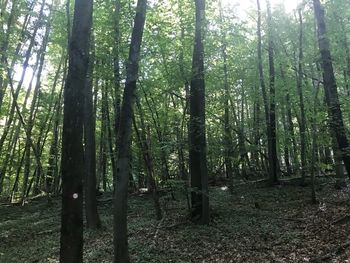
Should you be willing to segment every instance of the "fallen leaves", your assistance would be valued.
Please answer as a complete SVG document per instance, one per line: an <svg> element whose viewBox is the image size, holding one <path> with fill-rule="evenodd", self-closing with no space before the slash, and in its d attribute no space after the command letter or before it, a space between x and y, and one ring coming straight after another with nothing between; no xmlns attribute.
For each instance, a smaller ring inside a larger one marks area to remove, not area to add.
<svg viewBox="0 0 350 263"><path fill-rule="evenodd" d="M213 218L209 226L199 226L188 221L186 203L179 193L176 201L168 200L166 217L160 222L155 220L152 201L148 196L130 196L128 221L130 252L133 262L177 262L212 262L235 263L278 262L282 263L295 262L332 262L337 263L350 262L350 194L347 189L338 192L330 185L325 185L318 194L320 203L314 207L309 201L309 189L296 186L285 186L269 188L252 187L241 184L235 188L233 195L218 188L212 188L210 194ZM59 238L59 221L60 202L55 202L54 207L46 208L44 201L29 205L25 208L0 206L0 237L0 262L58 262ZM104 227L101 231L93 232L85 231L84 262L112 262L113 253L112 214L112 202L108 196L104 196L99 208ZM259 208L255 208L258 202Z"/></svg>

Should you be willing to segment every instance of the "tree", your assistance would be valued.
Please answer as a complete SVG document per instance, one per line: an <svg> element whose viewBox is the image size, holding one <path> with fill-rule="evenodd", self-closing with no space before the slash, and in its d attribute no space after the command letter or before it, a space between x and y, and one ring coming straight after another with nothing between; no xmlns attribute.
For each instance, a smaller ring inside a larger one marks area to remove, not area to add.
<svg viewBox="0 0 350 263"><path fill-rule="evenodd" d="M258 16L257 23L257 39L258 37L257 52L258 68L259 76L259 80L263 98L266 127L267 142L269 166L268 171L270 176L274 176L275 167L273 161L274 159L272 155L272 146L271 144L273 140L271 127L270 120L270 111L267 94L265 81L264 78L263 68L262 49L262 43L261 20L261 12L260 1L258 0L257 1ZM271 50L273 52L271 44L270 46L269 51L269 59L273 59L270 55ZM273 177L270 177L271 181L273 181ZM271 79L274 78L272 74ZM271 80L271 84L273 83Z"/></svg>
<svg viewBox="0 0 350 263"><path fill-rule="evenodd" d="M299 98L300 110L300 136L301 158L301 166L302 184L305 184L306 168L306 121L304 101L303 86L303 65L302 65L304 57L303 50L304 32L303 25L303 21L301 8L298 9L299 25L300 25L299 32L299 52L298 61L297 84L297 90Z"/></svg>
<svg viewBox="0 0 350 263"><path fill-rule="evenodd" d="M268 23L268 49L269 71L270 104L269 111L269 121L268 123L269 127L268 140L269 150L268 148L269 156L269 171L270 183L274 184L278 183L278 170L277 145L276 122L276 104L275 77L274 54L274 43L272 30L273 30L272 18L271 9L269 1L267 1Z"/></svg>
<svg viewBox="0 0 350 263"><path fill-rule="evenodd" d="M204 68L204 47L203 43L205 20L205 0L195 0L196 19L195 22L195 35L193 55L192 66L192 75L190 93L190 112L189 135L190 140L189 153L189 162L191 181L191 187L192 219L202 224L209 224L209 201L206 147L205 120L205 91Z"/></svg>
<svg viewBox="0 0 350 263"><path fill-rule="evenodd" d="M128 250L127 225L127 198L130 168L132 129L133 108L135 103L136 81L137 83L140 56L140 52L144 27L146 15L147 0L138 0L136 10L129 52L129 57L127 63L126 74L126 79L120 116L120 124L118 134L118 147L117 170L116 185L114 199L114 261L116 262L125 263L130 261Z"/></svg>
<svg viewBox="0 0 350 263"><path fill-rule="evenodd" d="M93 86L93 52L89 62L88 70L85 87L84 94L84 153L85 179L85 206L87 226L88 228L95 229L100 228L101 224L97 209L96 190L96 147L95 132L96 134L95 122L96 118L94 113L93 104L93 94L92 90ZM93 47L95 41L91 41Z"/></svg>
<svg viewBox="0 0 350 263"><path fill-rule="evenodd" d="M319 0L313 0L314 9L317 26L318 44L321 57L321 64L323 72L323 84L325 93L326 101L329 111L330 124L336 138L338 145L339 149L341 152L343 161L349 177L350 177L350 154L349 143L347 138L338 96L337 85L333 67L332 59L329 42L327 35L325 20L324 10Z"/></svg>
<svg viewBox="0 0 350 263"><path fill-rule="evenodd" d="M64 90L64 112L62 138L62 158L61 162L62 176L62 202L60 252L60 262L64 263L71 262L77 263L83 261L83 186L84 166L83 157L84 153L83 144L84 95L89 61L89 52L92 17L92 1L75 0L72 32L69 44L69 65L67 78Z"/></svg>

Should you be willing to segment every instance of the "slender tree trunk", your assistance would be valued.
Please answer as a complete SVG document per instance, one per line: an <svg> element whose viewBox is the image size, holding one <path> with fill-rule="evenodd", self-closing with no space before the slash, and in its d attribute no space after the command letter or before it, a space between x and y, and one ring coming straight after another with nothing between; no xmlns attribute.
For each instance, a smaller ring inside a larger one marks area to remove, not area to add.
<svg viewBox="0 0 350 263"><path fill-rule="evenodd" d="M134 101L135 101L136 85L138 74L140 56L140 52L145 21L147 2L146 0L138 0L136 10L136 15L134 21L134 26L132 34L126 72L127 72L125 87L123 97L120 120L123 125L119 125L118 146L117 173L115 194L114 197L114 262L123 263L130 262L128 248L127 225L127 196L130 170L132 121Z"/></svg>
<svg viewBox="0 0 350 263"><path fill-rule="evenodd" d="M138 139L140 149L142 152L143 157L146 169L148 180L150 187L149 191L151 192L155 208L157 221L162 218L162 212L160 206L159 200L159 196L156 183L154 176L153 159L151 153L151 140L150 127L146 127L144 120L143 111L140 103L138 98L136 98L136 103L138 111L140 118L141 129L141 133L138 131L136 121L134 116L133 119L134 129ZM147 130L147 135L146 133Z"/></svg>
<svg viewBox="0 0 350 263"><path fill-rule="evenodd" d="M58 173L58 157L59 153L58 149L59 131L60 118L61 114L62 94L64 85L64 81L62 82L57 99L55 96L55 92L59 77L62 73L63 77L62 81L66 78L67 66L67 58L66 54L64 54L57 69L53 84L52 90L51 92L52 100L55 100L55 104L53 108L53 114L52 119L53 117L52 137L52 141L50 147L49 153L48 166L46 175L45 180L45 190L49 195L54 192L55 187L60 179ZM63 63L63 74L61 69ZM38 189L38 185L33 188Z"/></svg>
<svg viewBox="0 0 350 263"><path fill-rule="evenodd" d="M289 132L289 141L291 144L291 149L290 154L291 152L292 168L293 166L292 170L295 171L297 166L298 168L299 166L299 164L297 156L297 145L295 136L293 120L292 113L292 104L291 102L289 90L287 88L285 98L286 102L286 106L287 122L288 125L287 128Z"/></svg>
<svg viewBox="0 0 350 263"><path fill-rule="evenodd" d="M275 84L275 78L274 55L274 46L272 29L273 25L272 22L272 18L269 1L267 1L268 23L268 39L269 37L268 46L269 70L270 101L269 114L269 127L270 133L269 131L270 137L267 139L270 141L269 154L269 159L270 183L274 184L278 183L278 165L277 150L276 119Z"/></svg>
<svg viewBox="0 0 350 263"><path fill-rule="evenodd" d="M290 151L288 142L289 142L287 126L287 122L286 117L285 108L286 107L282 106L282 110L281 115L282 113L282 118L284 133L284 161L286 166L287 174L289 175L293 174L292 169L290 162Z"/></svg>
<svg viewBox="0 0 350 263"><path fill-rule="evenodd" d="M319 0L313 0L315 14L317 25L318 40L319 48L321 56L321 64L323 71L323 78L326 101L327 105L329 109L329 115L331 127L333 129L338 145L340 151L349 177L350 177L350 149L343 120L342 113L339 102L337 90L337 86L333 68L332 59L330 50L329 41L327 37L327 34L323 7L321 5Z"/></svg>
<svg viewBox="0 0 350 263"><path fill-rule="evenodd" d="M120 48L121 44L120 38L121 40L120 24L121 4L120 0L115 0L114 26L115 30L114 35L113 57L114 79L114 92L115 96L114 107L114 121L115 147L115 151L117 151L118 143L118 136L120 120L121 89L121 85L120 83L121 79L120 68ZM116 171L114 170L113 178L117 177L116 176Z"/></svg>
<svg viewBox="0 0 350 263"><path fill-rule="evenodd" d="M141 87L146 101L146 103L151 113L152 119L154 123L155 128L159 143L161 145L160 150L160 157L162 165L162 171L163 179L169 179L170 177L167 154L164 147L166 142L166 141L163 134L160 123L160 119L156 108L156 104L152 98L151 96L149 100L149 95L148 95L143 87ZM150 104L150 99L154 103Z"/></svg>
<svg viewBox="0 0 350 263"><path fill-rule="evenodd" d="M11 157L10 153L11 149L11 141L14 145L14 141L18 139L20 135L20 133L22 126L22 122L19 120L17 123L16 120L13 124L13 120L15 120L15 111L16 107L21 116L25 113L27 105L33 86L33 82L39 62L40 58L40 52L38 52L32 75L25 96L24 101L22 104L22 109L21 113L19 107L17 99L13 99L9 116L6 123L10 126L6 126L4 130L2 135L1 140L4 139L0 147L1 149L3 146L4 141L5 143L5 138L8 137L8 133L10 132L8 147L6 156L5 160L2 164L2 169L0 173L0 194L2 191L2 183L5 176L8 164ZM11 90L14 98L17 98L14 89L10 71L8 68L8 74L9 82L11 85ZM31 137L27 136L26 142L27 146L24 151L26 151L31 147L30 143L33 141ZM20 169L22 168L23 162L20 162ZM26 182L23 184L26 185ZM26 132L27 134L27 129Z"/></svg>
<svg viewBox="0 0 350 263"><path fill-rule="evenodd" d="M263 69L262 54L262 43L261 22L261 13L260 0L257 0L258 17L257 22L257 33L258 41L257 50L258 70L259 74L260 86L262 91L264 108L266 127L266 132L268 145L268 155L269 153L268 159L270 160L274 159L270 156L271 150L271 129L269 111L269 107L267 95L265 82L264 79ZM272 174L271 169L273 169L273 167L268 167L269 174Z"/></svg>
<svg viewBox="0 0 350 263"><path fill-rule="evenodd" d="M293 172L291 164L291 150L292 152L290 145L289 130L287 118L287 109L286 100L281 106L281 110L282 120L284 132L284 160L286 167L288 176L289 174L290 176ZM288 90L287 83L284 71L281 64L280 67L281 77L286 90Z"/></svg>
<svg viewBox="0 0 350 263"><path fill-rule="evenodd" d="M299 98L300 114L300 123L299 127L300 133L301 160L301 185L305 185L306 169L306 156L307 152L306 145L306 121L304 101L303 87L302 82L303 84L303 70L302 66L304 54L303 56L303 37L304 39L303 23L301 10L299 7L298 11L299 21L299 55L298 62L297 85L297 90Z"/></svg>
<svg viewBox="0 0 350 263"><path fill-rule="evenodd" d="M229 91L228 75L227 58L227 50L226 37L223 26L223 21L221 1L219 1L219 6L221 29L221 50L223 58L223 62L224 84L224 148L224 160L226 177L229 181L229 185L232 192L233 177L232 179L233 172L232 165L232 147L233 149L232 142L230 124L229 101L230 96Z"/></svg>
<svg viewBox="0 0 350 263"><path fill-rule="evenodd" d="M11 195L10 199L12 203L13 202L16 200L16 194L18 190L19 181L20 175L24 160L25 155L25 151L21 152L19 150L19 155L22 156L18 158L19 160L19 165L17 166L16 173L15 181L13 185L12 192L11 190Z"/></svg>
<svg viewBox="0 0 350 263"><path fill-rule="evenodd" d="M37 24L34 28L31 39L26 52L24 61L22 67L23 67L21 76L20 80L17 85L16 89L13 93L13 100L12 105L8 114L8 118L6 124L5 129L4 129L0 139L0 153L2 150L2 148L7 136L15 114L17 101L24 79L27 69L29 65L29 61L32 55L32 51L35 43L35 38L39 29L39 27L40 23L37 23ZM42 21L43 15L44 14L45 0L41 3L41 8L39 12L38 21ZM11 71L10 69L10 74L7 74L10 82L12 82ZM5 56L4 60L6 65L7 64L7 59ZM12 69L14 65L11 65L11 69Z"/></svg>
<svg viewBox="0 0 350 263"><path fill-rule="evenodd" d="M102 89L102 94L103 92L102 98L103 102L105 123L107 140L106 143L108 148L109 156L111 161L113 180L113 191L115 190L116 182L116 173L117 175L116 161L115 154L113 150L113 139L112 128L112 124L110 116L110 112L108 88L108 83L106 83L103 89L103 86Z"/></svg>
<svg viewBox="0 0 350 263"><path fill-rule="evenodd" d="M91 49L93 50L90 58L86 82L85 86L84 109L84 139L85 143L84 154L85 176L85 212L86 216L87 228L93 229L97 229L101 227L101 223L98 212L97 208L96 189L96 139L95 141L96 123L95 125L96 118L93 107L93 76L94 54L94 39L92 35L91 40Z"/></svg>
<svg viewBox="0 0 350 263"><path fill-rule="evenodd" d="M190 94L190 113L189 136L190 140L189 153L189 163L191 179L191 188L193 189L191 193L192 213L192 219L202 224L209 224L209 201L208 182L207 159L206 141L205 120L205 90L204 67L204 47L203 42L204 34L205 12L205 0L195 0L196 19L195 26L195 38L192 65L192 74Z"/></svg>
<svg viewBox="0 0 350 263"><path fill-rule="evenodd" d="M318 203L317 202L316 195L315 182L316 164L317 144L317 120L316 115L317 117L318 101L318 96L320 83L318 82L319 83L313 85L314 91L314 104L313 108L312 127L312 147L311 168L311 202L314 204Z"/></svg>
<svg viewBox="0 0 350 263"><path fill-rule="evenodd" d="M102 95L101 124L100 132L99 153L99 176L102 180L102 186L105 193L107 190L107 138L107 134L106 129L107 131L106 118L106 113L104 99L105 94L104 96L103 86L102 89ZM97 88L97 84L96 82L96 86Z"/></svg>
<svg viewBox="0 0 350 263"><path fill-rule="evenodd" d="M37 77L37 81L34 89L32 102L31 103L29 115L27 123L27 130L26 135L27 137L25 151L25 166L24 173L22 190L21 203L24 204L25 199L27 191L27 184L29 176L31 159L30 155L31 153L30 142L32 135L32 131L34 123L35 112L37 108L37 104L39 97L39 93L41 85L41 76L43 69L45 57L46 48L47 46L50 29L50 24L48 24L46 30L45 36L43 40L42 45L40 52L41 56L39 63L39 67Z"/></svg>
<svg viewBox="0 0 350 263"><path fill-rule="evenodd" d="M0 60L0 64L2 65L5 63L6 59L7 51L11 34L14 27L13 24L14 19L15 21L15 13L17 6L17 1L15 0L12 3L12 5L9 17L6 24L7 31L6 29L6 34L2 35L1 36L2 39L0 49L0 54L2 54ZM2 74L0 74L0 113L5 93L5 88L3 85L3 79L4 81ZM3 25L1 25L1 30L3 27ZM3 7L6 8L6 7L7 6Z"/></svg>
<svg viewBox="0 0 350 263"><path fill-rule="evenodd" d="M91 27L92 23L92 0L76 0L75 4L72 33L69 45L69 63L68 74L64 90L64 112L62 142L62 158L61 162L62 172L62 211L61 218L60 263L76 263L83 262L83 186L84 166L83 155L84 157L83 140L84 98L84 93L88 68Z"/></svg>

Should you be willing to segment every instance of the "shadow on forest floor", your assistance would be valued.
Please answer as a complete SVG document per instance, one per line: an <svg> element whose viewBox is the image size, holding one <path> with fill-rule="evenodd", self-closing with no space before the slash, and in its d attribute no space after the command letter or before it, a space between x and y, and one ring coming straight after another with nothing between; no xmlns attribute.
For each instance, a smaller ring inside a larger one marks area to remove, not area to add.
<svg viewBox="0 0 350 263"><path fill-rule="evenodd" d="M212 210L212 220L210 226L198 226L187 221L186 201L172 201L166 197L162 197L166 210L164 219L158 223L155 218L152 201L147 195L134 195L129 198L129 243L132 262L266 262L350 262L350 186L340 191L335 189L331 183L325 181L317 187L319 205L310 204L310 189L306 187L291 186L261 187L250 184L237 186L232 194L220 187L211 188L210 198ZM32 200L26 207L0 205L0 263L23 262L58 262L59 248L60 200L56 199L49 205L45 199ZM104 228L97 232L85 231L84 262L98 263L103 262L112 262L112 203L107 193L98 204ZM182 199L179 193L177 200Z"/></svg>

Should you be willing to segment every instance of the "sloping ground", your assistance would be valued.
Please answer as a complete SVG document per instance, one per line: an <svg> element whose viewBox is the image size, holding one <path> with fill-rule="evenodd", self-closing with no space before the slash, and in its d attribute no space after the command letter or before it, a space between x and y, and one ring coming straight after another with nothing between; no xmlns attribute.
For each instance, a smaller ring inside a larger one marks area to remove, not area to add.
<svg viewBox="0 0 350 263"><path fill-rule="evenodd" d="M187 221L186 201L173 201L166 196L162 198L163 206L166 210L164 219L158 223L155 219L152 201L147 195L130 196L129 223L129 240L132 262L350 262L350 186L342 191L334 190L330 182L323 182L318 188L319 205L310 204L310 191L308 187L286 186L278 186L271 188L260 188L252 184L236 186L232 195L224 188L211 188L212 223L208 226L197 226ZM24 207L0 205L0 263L23 262L58 262L59 247L60 201L55 199L50 205L43 199L38 199ZM108 196L103 196L99 206L104 228L98 232L85 232L84 263L112 262L112 204ZM180 193L176 199L181 199Z"/></svg>

